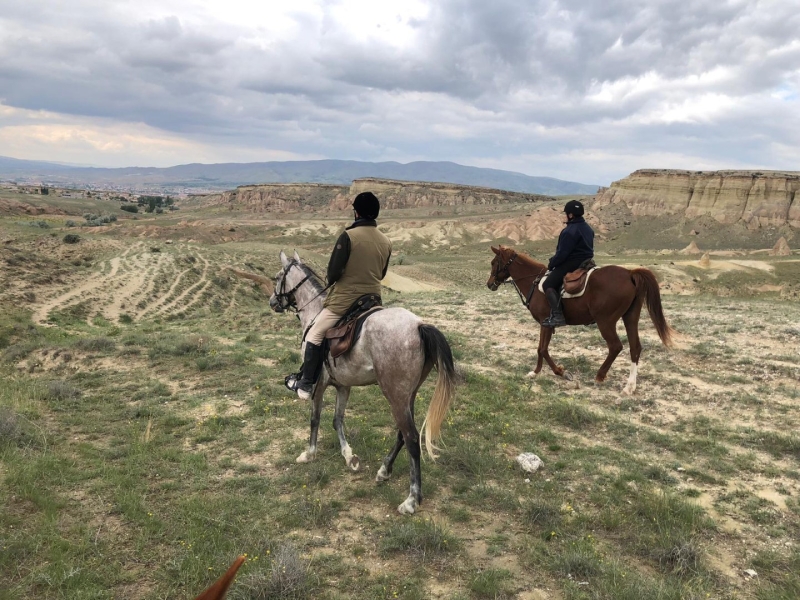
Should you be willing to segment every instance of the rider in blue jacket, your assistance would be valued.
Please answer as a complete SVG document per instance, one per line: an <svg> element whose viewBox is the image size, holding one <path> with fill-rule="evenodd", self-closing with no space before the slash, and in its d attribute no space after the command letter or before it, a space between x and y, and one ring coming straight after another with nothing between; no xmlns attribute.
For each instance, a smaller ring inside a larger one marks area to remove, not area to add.
<svg viewBox="0 0 800 600"><path fill-rule="evenodd" d="M551 315L541 323L546 327L556 327L566 325L561 305L561 288L566 274L579 268L582 263L594 256L593 248L594 232L584 219L584 208L581 202L574 200L567 202L564 208L567 218L567 222L559 237L556 253L549 261L548 268L550 272L543 285L546 297L551 309Z"/></svg>

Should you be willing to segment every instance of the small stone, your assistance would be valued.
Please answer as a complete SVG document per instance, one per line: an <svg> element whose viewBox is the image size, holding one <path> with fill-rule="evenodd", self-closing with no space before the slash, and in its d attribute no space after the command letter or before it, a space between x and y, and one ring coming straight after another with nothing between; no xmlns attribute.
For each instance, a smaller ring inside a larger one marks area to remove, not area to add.
<svg viewBox="0 0 800 600"><path fill-rule="evenodd" d="M757 575L758 575L756 571L752 569L746 569L745 571L744 569L744 574L751 578L757 577Z"/></svg>
<svg viewBox="0 0 800 600"><path fill-rule="evenodd" d="M543 464L542 460L537 455L530 453L522 453L515 459L524 471L531 473L536 472Z"/></svg>

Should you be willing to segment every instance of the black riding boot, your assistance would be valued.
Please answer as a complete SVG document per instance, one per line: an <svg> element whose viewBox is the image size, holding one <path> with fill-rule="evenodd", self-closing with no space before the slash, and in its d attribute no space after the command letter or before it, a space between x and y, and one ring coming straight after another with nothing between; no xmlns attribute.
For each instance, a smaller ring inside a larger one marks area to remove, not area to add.
<svg viewBox="0 0 800 600"><path fill-rule="evenodd" d="M551 311L550 316L541 322L543 326L553 328L566 325L566 322L562 311L560 294L558 292L555 288L547 288L545 291L545 295L550 305Z"/></svg>
<svg viewBox="0 0 800 600"><path fill-rule="evenodd" d="M302 375L296 384L296 389L298 396L302 399L309 399L314 386L317 380L321 370L322 354L322 347L311 343L307 341L304 356L304 361L302 367Z"/></svg>

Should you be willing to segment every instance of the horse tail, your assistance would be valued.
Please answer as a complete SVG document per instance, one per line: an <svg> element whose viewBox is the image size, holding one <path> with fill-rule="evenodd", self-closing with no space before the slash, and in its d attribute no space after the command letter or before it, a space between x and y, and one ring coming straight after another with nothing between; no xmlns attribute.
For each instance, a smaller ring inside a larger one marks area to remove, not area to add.
<svg viewBox="0 0 800 600"><path fill-rule="evenodd" d="M635 286L637 300L644 302L646 299L649 315L663 344L668 347L673 347L672 335L676 332L669 325L666 320L663 313L658 282L653 272L645 268L637 268L631 270L631 278Z"/></svg>
<svg viewBox="0 0 800 600"><path fill-rule="evenodd" d="M421 324L418 328L423 347L426 364L435 364L438 374L435 389L422 428L425 447L429 457L433 460L437 458L436 451L440 449L434 444L440 437L441 425L454 396L457 377L451 349L445 337L436 327L426 324Z"/></svg>

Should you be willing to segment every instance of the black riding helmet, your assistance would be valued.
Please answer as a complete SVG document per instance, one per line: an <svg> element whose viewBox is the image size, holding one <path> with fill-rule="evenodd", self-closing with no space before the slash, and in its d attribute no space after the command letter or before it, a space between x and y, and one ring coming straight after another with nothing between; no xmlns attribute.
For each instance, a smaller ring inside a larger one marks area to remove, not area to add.
<svg viewBox="0 0 800 600"><path fill-rule="evenodd" d="M566 203L564 208L564 212L568 214L570 213L577 217L584 216L584 209L583 204L579 201L575 200L571 200Z"/></svg>
<svg viewBox="0 0 800 600"><path fill-rule="evenodd" d="M371 192L362 192L355 197L352 206L360 216L366 219L375 219L379 216L380 206L379 199Z"/></svg>

